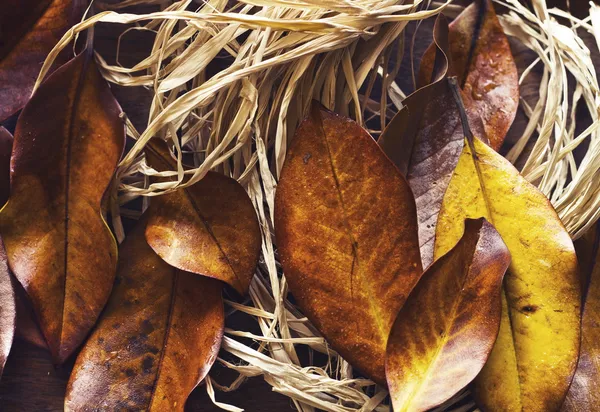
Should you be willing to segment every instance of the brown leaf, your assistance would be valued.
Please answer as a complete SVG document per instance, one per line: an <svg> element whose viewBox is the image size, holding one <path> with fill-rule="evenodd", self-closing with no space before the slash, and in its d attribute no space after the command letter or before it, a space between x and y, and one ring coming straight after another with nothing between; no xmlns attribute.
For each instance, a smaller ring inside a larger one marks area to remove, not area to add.
<svg viewBox="0 0 600 412"><path fill-rule="evenodd" d="M504 281L503 310L499 335L488 361L475 381L475 396L484 410L552 411L559 408L569 387L578 359L581 295L576 258L572 241L548 199L535 187L525 180L509 162L485 144L467 133L470 144L466 144L445 195L437 226L435 256L442 256L456 244L463 232L463 219L484 217L494 225L509 249L512 261Z"/></svg>
<svg viewBox="0 0 600 412"><path fill-rule="evenodd" d="M146 232L146 239L155 252L169 264L181 270L219 279L233 287L241 294L246 293L258 261L261 245L261 234L255 210L245 190L235 180L215 172L209 172L203 179L192 186L153 198L150 207L151 211ZM150 166L159 171L175 170L176 166L165 143L152 141L146 148L146 159ZM203 247L198 247L199 241Z"/></svg>
<svg viewBox="0 0 600 412"><path fill-rule="evenodd" d="M224 315L221 293L223 285L220 281L173 268L165 262L148 246L144 237L145 222L141 221L120 247L119 266L115 289L95 329L77 359L68 385L65 406L70 411L110 410L183 411L188 395L206 375L217 357L223 332ZM201 250L202 242L196 246Z"/></svg>
<svg viewBox="0 0 600 412"><path fill-rule="evenodd" d="M13 137L6 129L0 126L0 207L4 205L8 199L10 182L10 160L12 148Z"/></svg>
<svg viewBox="0 0 600 412"><path fill-rule="evenodd" d="M472 381L484 365L494 344L500 324L502 279L510 261L510 255L498 232L484 219L466 221L464 234L458 244L428 268L400 311L395 321L387 346L386 373L389 390L395 412L404 411L424 411L437 406L446 401Z"/></svg>
<svg viewBox="0 0 600 412"><path fill-rule="evenodd" d="M383 153L369 134L354 122L313 104L310 115L299 127L286 157L275 199L275 229L279 254L290 289L302 310L322 333L335 350L367 376L381 383L385 383L385 351L389 332L397 313L422 272L418 246L415 204L410 188L400 173Z"/></svg>
<svg viewBox="0 0 600 412"><path fill-rule="evenodd" d="M583 311L581 345L579 361L572 383L562 408L563 412L587 412L600 410L600 364L600 248L598 248L598 238L597 228L589 233L596 235L584 240L584 249L594 249L594 254L586 263L584 251L584 260L580 260L583 273L587 272L584 278L589 280Z"/></svg>
<svg viewBox="0 0 600 412"><path fill-rule="evenodd" d="M12 284L11 277L7 263L6 252L0 239L0 376L1 376L13 342L16 322L16 310L15 297Z"/></svg>
<svg viewBox="0 0 600 412"><path fill-rule="evenodd" d="M29 99L36 79L47 55L69 27L79 19L83 10L83 1L79 0L0 0L0 59L0 122L22 108Z"/></svg>
<svg viewBox="0 0 600 412"><path fill-rule="evenodd" d="M432 263L436 223L443 196L461 152L464 138L459 113L446 79L450 70L448 58L448 25L444 15L439 15L434 27L434 38L436 49L436 57L433 69L432 83L414 92L403 101L405 107L396 115L380 137L378 142L384 151L406 176L415 197L419 224L419 238L423 267ZM484 133L480 118L468 111L471 124L476 132Z"/></svg>
<svg viewBox="0 0 600 412"><path fill-rule="evenodd" d="M48 346L44 337L36 321L35 314L33 307L27 295L22 286L17 280L13 278L13 287L15 294L17 318L16 323L15 338L29 343L39 348L48 350Z"/></svg>
<svg viewBox="0 0 600 412"><path fill-rule="evenodd" d="M56 362L62 363L79 345L92 327L109 296L116 270L117 250L116 243L101 214L101 199L109 183L123 149L125 132L120 109L89 53L85 52L63 66L45 81L23 110L16 128L11 166L11 194L8 202L0 213L0 230L6 246L9 266L30 297L42 330Z"/></svg>
<svg viewBox="0 0 600 412"><path fill-rule="evenodd" d="M452 69L450 75L456 75L464 92L463 98L466 102L467 108L482 119L486 135L490 142L490 146L496 150L500 148L517 112L519 97L518 72L513 58L508 40L498 20L491 0L476 0L459 15L449 26L448 42ZM422 58L419 76L420 85L429 84L436 54L433 43Z"/></svg>

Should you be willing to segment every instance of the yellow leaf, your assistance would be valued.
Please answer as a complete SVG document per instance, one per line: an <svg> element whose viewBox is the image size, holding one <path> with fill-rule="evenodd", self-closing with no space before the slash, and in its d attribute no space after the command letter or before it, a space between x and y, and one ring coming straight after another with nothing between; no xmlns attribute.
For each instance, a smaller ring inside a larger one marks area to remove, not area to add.
<svg viewBox="0 0 600 412"><path fill-rule="evenodd" d="M482 142L474 138L471 145L467 140L444 198L437 225L435 257L442 256L458 242L464 230L464 219L484 217L492 223L501 235L511 254L512 260L504 282L503 313L498 339L487 363L475 382L476 397L483 409L497 411L513 410L534 411L551 411L559 408L569 387L578 358L580 334L580 306L581 294L577 270L577 262L572 241L551 205L544 195L522 177L510 163Z"/></svg>
<svg viewBox="0 0 600 412"><path fill-rule="evenodd" d="M492 349L498 333L501 314L501 296L502 280L510 261L510 255L498 232L484 219L466 221L464 236L454 248L427 269L401 309L395 321L388 341L386 355L386 376L391 399L395 412L406 411L425 411L442 404L472 381L484 365Z"/></svg>

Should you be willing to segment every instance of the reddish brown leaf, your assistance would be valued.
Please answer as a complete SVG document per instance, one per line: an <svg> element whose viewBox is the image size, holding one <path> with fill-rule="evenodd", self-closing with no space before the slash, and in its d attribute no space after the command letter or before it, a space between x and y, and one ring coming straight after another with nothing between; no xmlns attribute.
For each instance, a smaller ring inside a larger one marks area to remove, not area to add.
<svg viewBox="0 0 600 412"><path fill-rule="evenodd" d="M485 363L493 347L500 326L502 278L510 262L510 255L498 232L485 219L467 220L462 238L455 247L429 267L398 314L388 341L386 367L388 385L395 412L404 411L424 411L439 405L447 400L473 380Z"/></svg>
<svg viewBox="0 0 600 412"><path fill-rule="evenodd" d="M35 345L43 348L47 347L45 341L34 320L33 311L26 295L21 285L11 276L11 282L14 292L17 317L16 324L15 337L29 342ZM0 127L0 204L4 205L9 196L10 176L10 161L13 137L5 128Z"/></svg>
<svg viewBox="0 0 600 412"><path fill-rule="evenodd" d="M335 350L367 376L381 383L385 382L385 351L389 332L397 313L422 272L418 246L415 204L408 184L366 131L354 122L314 105L309 116L299 127L286 157L275 200L275 229L279 253L290 288L302 310L324 335Z"/></svg>
<svg viewBox="0 0 600 412"><path fill-rule="evenodd" d="M233 287L241 294L245 294L252 278L257 264L261 245L261 235L255 210L243 187L234 180L218 173L209 172L202 180L191 186L171 193L153 198L150 207L151 211L146 232L146 239L155 252L171 265L181 270L219 279ZM156 171L175 170L176 166L165 143L161 141L147 145L146 160Z"/></svg>
<svg viewBox="0 0 600 412"><path fill-rule="evenodd" d="M16 323L15 338L22 340L40 348L48 350L48 346L44 337L35 319L35 313L28 297L21 284L15 279L13 282L13 287L15 294L17 318Z"/></svg>
<svg viewBox="0 0 600 412"><path fill-rule="evenodd" d="M47 55L66 31L80 16L83 10L83 1L79 0L0 0L0 70L0 122L8 117L23 107L30 97L32 89L41 67Z"/></svg>
<svg viewBox="0 0 600 412"><path fill-rule="evenodd" d="M16 321L16 310L15 297L12 285L11 276L8 268L6 254L1 239L0 241L0 376L1 376L8 356L11 348L14 336Z"/></svg>
<svg viewBox="0 0 600 412"><path fill-rule="evenodd" d="M463 98L467 103L467 108L482 119L486 135L490 142L490 146L496 150L500 148L517 112L519 96L518 74L508 40L498 20L491 0L476 0L459 15L449 26L449 48L452 70L450 75L457 75L464 92ZM436 54L433 43L422 58L419 77L421 86L429 83Z"/></svg>
<svg viewBox="0 0 600 412"><path fill-rule="evenodd" d="M221 293L223 285L220 281L173 268L166 263L148 246L144 237L144 222L140 222L134 232L128 236L120 248L119 267L115 289L97 326L78 357L68 385L65 406L70 411L114 410L182 411L189 394L206 375L217 357L222 337L224 317ZM200 239L199 250L203 246Z"/></svg>
<svg viewBox="0 0 600 412"><path fill-rule="evenodd" d="M587 412L600 410L600 359L600 248L598 248L598 236L597 227L582 242L576 243L577 250L585 280L589 280L583 311L580 357L574 377L562 408L563 412ZM588 260L586 253L590 249L594 249L594 254ZM583 254L579 254L583 248Z"/></svg>
<svg viewBox="0 0 600 412"><path fill-rule="evenodd" d="M11 166L11 194L8 202L0 213L0 230L6 246L9 266L30 297L43 332L55 361L61 363L77 348L94 324L110 293L116 269L117 250L115 241L101 214L101 198L109 183L123 149L125 133L119 105L115 101L89 53L85 52L59 69L45 81L23 110L16 128Z"/></svg>
<svg viewBox="0 0 600 412"><path fill-rule="evenodd" d="M432 262L436 223L443 196L462 149L464 136L458 111L446 79L450 70L448 58L448 27L446 19L440 15L436 21L434 29L434 37L436 49L436 57L431 78L432 83L416 91L404 100L405 107L393 119L379 139L378 143L404 174L407 178L415 197L419 224L419 240L423 265L427 266ZM483 126L478 116L470 115L470 122L476 132L483 133Z"/></svg>
<svg viewBox="0 0 600 412"><path fill-rule="evenodd" d="M12 143L13 139L11 134L4 128L0 126L0 207L4 205L8 199L10 182L10 159L12 148Z"/></svg>

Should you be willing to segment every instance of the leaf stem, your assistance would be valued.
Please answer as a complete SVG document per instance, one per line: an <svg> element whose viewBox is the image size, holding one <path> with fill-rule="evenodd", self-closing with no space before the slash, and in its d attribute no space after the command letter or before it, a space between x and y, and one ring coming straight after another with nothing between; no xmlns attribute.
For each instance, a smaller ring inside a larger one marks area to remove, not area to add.
<svg viewBox="0 0 600 412"><path fill-rule="evenodd" d="M461 120L464 135L468 142L470 148L473 155L476 156L476 154L473 141L474 137L469 125L468 119L464 105L461 95L456 76L452 76L447 79L454 99L458 109Z"/></svg>

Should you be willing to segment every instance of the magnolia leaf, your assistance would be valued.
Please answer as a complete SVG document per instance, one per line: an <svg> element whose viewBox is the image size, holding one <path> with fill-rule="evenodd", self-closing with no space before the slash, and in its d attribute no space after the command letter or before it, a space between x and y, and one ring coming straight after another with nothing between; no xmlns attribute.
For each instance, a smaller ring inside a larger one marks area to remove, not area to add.
<svg viewBox="0 0 600 412"><path fill-rule="evenodd" d="M22 108L29 99L35 82L45 58L69 27L79 19L83 10L83 1L79 0L0 0L0 70L0 122Z"/></svg>
<svg viewBox="0 0 600 412"><path fill-rule="evenodd" d="M590 236L583 240L583 248L595 250L593 256L586 262L584 251L584 260L580 259L582 270L585 275L584 279L589 280L583 311L582 324L581 350L577 368L574 377L563 406L562 411L567 412L582 412L597 411L600 406L600 359L600 248L598 248L598 234L596 225L596 230L590 231ZM582 248L576 243L578 254Z"/></svg>
<svg viewBox="0 0 600 412"><path fill-rule="evenodd" d="M146 239L155 252L169 264L178 269L221 280L233 287L241 294L246 294L258 261L261 245L261 234L256 213L250 199L242 186L234 180L219 173L209 172L203 179L191 186L152 199L148 223L146 230ZM146 148L146 161L157 171L176 170L176 165L165 143L152 141Z"/></svg>
<svg viewBox="0 0 600 412"><path fill-rule="evenodd" d="M466 221L464 234L457 245L428 268L400 311L392 329L387 346L386 373L389 390L395 412L404 411L425 411L446 401L472 381L484 365L495 342L500 324L502 279L510 261L510 255L498 232L484 219Z"/></svg>
<svg viewBox="0 0 600 412"><path fill-rule="evenodd" d="M300 307L336 351L367 376L380 383L385 383L385 353L388 336L397 313L422 273L418 244L415 204L411 191L402 175L386 157L369 134L356 123L319 107L315 103L308 118L301 123L286 157L275 199L275 230L279 254L290 289Z"/></svg>
<svg viewBox="0 0 600 412"><path fill-rule="evenodd" d="M449 25L448 42L452 69L450 75L458 77L463 92L463 99L468 110L479 116L483 121L485 132L491 147L497 150L501 147L508 131L517 113L519 97L518 72L513 58L508 40L499 22L491 0L477 0L468 7ZM419 80L422 85L429 83L436 56L436 47L433 43L423 56L420 67Z"/></svg>
<svg viewBox="0 0 600 412"><path fill-rule="evenodd" d="M217 357L223 333L224 317L221 293L223 285L220 281L173 268L165 262L148 246L144 237L145 224L142 220L120 247L119 266L115 289L96 327L78 357L68 384L65 406L67 410L79 411L88 410L90 405L99 410L183 411L188 395L206 375Z"/></svg>
<svg viewBox="0 0 600 412"><path fill-rule="evenodd" d="M35 319L35 313L28 297L21 284L17 281L13 279L13 287L15 295L17 318L16 323L15 338L29 343L39 348L48 350L48 346L44 337Z"/></svg>
<svg viewBox="0 0 600 412"><path fill-rule="evenodd" d="M13 137L6 129L0 126L0 206L4 205L8 199L10 182L10 160L12 148Z"/></svg>
<svg viewBox="0 0 600 412"><path fill-rule="evenodd" d="M28 103L19 118L16 129L11 164L11 192L8 202L0 213L0 231L6 246L9 266L30 297L40 325L55 362L62 363L81 343L95 322L109 296L116 270L117 252L116 243L101 214L101 200L113 174L124 147L125 131L120 108L98 70L89 50L81 54L59 69L45 81Z"/></svg>
<svg viewBox="0 0 600 412"><path fill-rule="evenodd" d="M422 260L424 268L432 263L436 223L443 196L459 158L464 138L459 113L446 78L451 70L448 58L448 25L444 15L439 15L434 26L434 39L437 53L433 70L432 83L414 92L403 101L404 107L393 119L380 137L378 142L384 151L394 162L405 175L415 196L419 226L419 240ZM480 118L472 113L467 105L470 122L477 133L485 133Z"/></svg>
<svg viewBox="0 0 600 412"><path fill-rule="evenodd" d="M16 307L15 296L12 284L11 276L8 268L6 254L1 240L0 242L0 376L1 376L8 356L11 348L14 336L16 323Z"/></svg>
<svg viewBox="0 0 600 412"><path fill-rule="evenodd" d="M503 310L499 335L488 361L475 381L475 396L485 410L557 410L561 405L570 383L578 359L581 293L573 244L568 233L546 197L520 175L513 165L488 146L472 136L465 121L466 143L444 198L438 221L435 248L435 257L443 256L458 242L464 230L463 219L484 217L494 225L509 249L512 261L504 281Z"/></svg>
<svg viewBox="0 0 600 412"><path fill-rule="evenodd" d="M15 332L17 310L16 305L15 295L3 243L0 239L0 377L2 372L11 348ZM10 173L9 175L10 161L10 157L12 146L12 135L4 128L0 126L0 204L4 204L8 198Z"/></svg>

